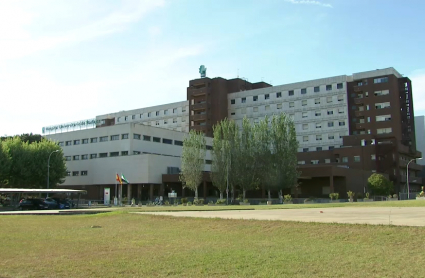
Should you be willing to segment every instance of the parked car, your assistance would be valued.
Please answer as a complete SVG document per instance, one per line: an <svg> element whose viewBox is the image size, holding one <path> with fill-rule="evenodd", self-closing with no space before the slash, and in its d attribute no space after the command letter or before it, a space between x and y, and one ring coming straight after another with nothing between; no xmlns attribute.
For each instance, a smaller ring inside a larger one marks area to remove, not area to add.
<svg viewBox="0 0 425 278"><path fill-rule="evenodd" d="M18 207L19 210L31 210L48 209L49 207L49 206L44 200L40 199L22 199L19 204Z"/></svg>
<svg viewBox="0 0 425 278"><path fill-rule="evenodd" d="M49 204L49 208L58 209L69 209L71 208L71 204L64 199L56 198L52 197L54 198L46 198L45 201Z"/></svg>

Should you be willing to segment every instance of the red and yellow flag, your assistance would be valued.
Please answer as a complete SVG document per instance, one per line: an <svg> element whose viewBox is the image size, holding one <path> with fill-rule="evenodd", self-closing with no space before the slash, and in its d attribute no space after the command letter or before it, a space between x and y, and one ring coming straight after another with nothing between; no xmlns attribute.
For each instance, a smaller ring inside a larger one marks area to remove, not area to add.
<svg viewBox="0 0 425 278"><path fill-rule="evenodd" d="M118 181L122 186L122 180L118 174L116 174L116 181Z"/></svg>

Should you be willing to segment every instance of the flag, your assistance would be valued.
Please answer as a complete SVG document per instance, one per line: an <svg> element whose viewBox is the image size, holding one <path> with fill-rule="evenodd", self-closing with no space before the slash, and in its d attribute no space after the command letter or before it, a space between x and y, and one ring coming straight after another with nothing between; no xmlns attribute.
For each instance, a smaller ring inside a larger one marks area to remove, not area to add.
<svg viewBox="0 0 425 278"><path fill-rule="evenodd" d="M129 184L129 182L122 173L121 176L122 181L127 182L125 183Z"/></svg>
<svg viewBox="0 0 425 278"><path fill-rule="evenodd" d="M122 186L122 181L119 175L117 173L116 176L116 181L118 181Z"/></svg>

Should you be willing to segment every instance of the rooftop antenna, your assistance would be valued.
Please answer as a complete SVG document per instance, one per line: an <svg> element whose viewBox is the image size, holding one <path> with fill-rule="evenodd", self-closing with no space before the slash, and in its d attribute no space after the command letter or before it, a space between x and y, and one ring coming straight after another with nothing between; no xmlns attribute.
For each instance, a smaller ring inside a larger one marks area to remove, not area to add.
<svg viewBox="0 0 425 278"><path fill-rule="evenodd" d="M239 67L237 70L237 78L239 78Z"/></svg>

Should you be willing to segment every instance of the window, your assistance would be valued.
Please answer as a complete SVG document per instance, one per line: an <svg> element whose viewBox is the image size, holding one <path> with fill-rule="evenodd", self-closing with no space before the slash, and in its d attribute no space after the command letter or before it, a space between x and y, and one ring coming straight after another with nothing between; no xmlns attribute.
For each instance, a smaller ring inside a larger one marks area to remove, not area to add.
<svg viewBox="0 0 425 278"><path fill-rule="evenodd" d="M348 157L343 157L342 160L343 163L348 163Z"/></svg>
<svg viewBox="0 0 425 278"><path fill-rule="evenodd" d="M150 117L151 117L151 112L148 112L147 116Z"/></svg>
<svg viewBox="0 0 425 278"><path fill-rule="evenodd" d="M81 176L87 176L88 175L88 171L81 171Z"/></svg>
<svg viewBox="0 0 425 278"><path fill-rule="evenodd" d="M139 116L140 120L141 119L143 114L141 113Z"/></svg>
<svg viewBox="0 0 425 278"><path fill-rule="evenodd" d="M390 102L385 102L383 103L376 103L375 106L376 109L382 109L390 107Z"/></svg>
<svg viewBox="0 0 425 278"><path fill-rule="evenodd" d="M159 126L159 121L156 121L155 124L157 126Z"/></svg>
<svg viewBox="0 0 425 278"><path fill-rule="evenodd" d="M302 88L304 89L301 89L301 94L306 94L307 92L306 88Z"/></svg>
<svg viewBox="0 0 425 278"><path fill-rule="evenodd" d="M391 119L391 115L382 115L380 116L376 116L376 122L386 121L390 121Z"/></svg>
<svg viewBox="0 0 425 278"><path fill-rule="evenodd" d="M328 91L332 90L332 85L326 85L326 91Z"/></svg>
<svg viewBox="0 0 425 278"><path fill-rule="evenodd" d="M322 147L316 147L316 151L322 151Z"/></svg>
<svg viewBox="0 0 425 278"><path fill-rule="evenodd" d="M172 140L171 139L167 139L163 138L162 141L164 144L172 144Z"/></svg>
<svg viewBox="0 0 425 278"><path fill-rule="evenodd" d="M300 165L304 165L305 163L305 161L298 161L299 166Z"/></svg>
<svg viewBox="0 0 425 278"><path fill-rule="evenodd" d="M82 139L82 144L88 144L89 140L88 142L88 139Z"/></svg>
<svg viewBox="0 0 425 278"><path fill-rule="evenodd" d="M121 135L121 139L128 139L129 138L128 133L127 134L123 134Z"/></svg>
<svg viewBox="0 0 425 278"><path fill-rule="evenodd" d="M92 143L97 143L97 137L95 138L91 138L90 141Z"/></svg>
<svg viewBox="0 0 425 278"><path fill-rule="evenodd" d="M71 146L72 145L72 141L66 141L65 144L65 146Z"/></svg>
<svg viewBox="0 0 425 278"><path fill-rule="evenodd" d="M79 171L73 171L72 174L72 176L79 176Z"/></svg>
<svg viewBox="0 0 425 278"><path fill-rule="evenodd" d="M306 106L307 104L307 100L302 100L302 106Z"/></svg>
<svg viewBox="0 0 425 278"><path fill-rule="evenodd" d="M99 153L99 157L102 158L103 158L107 157L107 153Z"/></svg>
<svg viewBox="0 0 425 278"><path fill-rule="evenodd" d="M318 164L319 162L319 160L311 160L311 164Z"/></svg>
<svg viewBox="0 0 425 278"><path fill-rule="evenodd" d="M265 100L271 99L270 98L269 94L265 94L265 98L264 96Z"/></svg>
<svg viewBox="0 0 425 278"><path fill-rule="evenodd" d="M135 115L132 115L132 119L134 120L135 119Z"/></svg>
<svg viewBox="0 0 425 278"><path fill-rule="evenodd" d="M71 175L70 171L66 171L66 176L70 176Z"/></svg>
<svg viewBox="0 0 425 278"><path fill-rule="evenodd" d="M74 155L73 158L73 160L79 160L79 155Z"/></svg>
<svg viewBox="0 0 425 278"><path fill-rule="evenodd" d="M338 113L340 114L344 114L344 108L338 108Z"/></svg>
<svg viewBox="0 0 425 278"><path fill-rule="evenodd" d="M119 135L112 135L111 137L111 141L119 140Z"/></svg>
<svg viewBox="0 0 425 278"><path fill-rule="evenodd" d="M327 113L327 115L333 115L333 110L328 110Z"/></svg>
<svg viewBox="0 0 425 278"><path fill-rule="evenodd" d="M177 112L177 108L173 108L173 114Z"/></svg>
<svg viewBox="0 0 425 278"><path fill-rule="evenodd" d="M173 123L177 123L177 118L174 118L173 121Z"/></svg>
<svg viewBox="0 0 425 278"><path fill-rule="evenodd" d="M343 87L343 83L337 83L337 89L342 89Z"/></svg>
<svg viewBox="0 0 425 278"><path fill-rule="evenodd" d="M164 124L168 124L168 121L166 120L164 120Z"/></svg>
<svg viewBox="0 0 425 278"><path fill-rule="evenodd" d="M235 112L231 112L231 115L235 115Z"/></svg>
<svg viewBox="0 0 425 278"><path fill-rule="evenodd" d="M281 98L282 94L281 92L277 92L276 94L276 98Z"/></svg>
<svg viewBox="0 0 425 278"><path fill-rule="evenodd" d="M338 102L340 102L344 100L344 96L342 95L338 95Z"/></svg>
<svg viewBox="0 0 425 278"><path fill-rule="evenodd" d="M376 160L376 155L374 154L371 155L371 160Z"/></svg>
<svg viewBox="0 0 425 278"><path fill-rule="evenodd" d="M354 162L360 162L360 156L354 156Z"/></svg>
<svg viewBox="0 0 425 278"><path fill-rule="evenodd" d="M90 159L94 159L97 158L97 154L90 154Z"/></svg>
<svg viewBox="0 0 425 278"><path fill-rule="evenodd" d="M64 142L58 142L58 146L62 146L60 147L64 146Z"/></svg>
<svg viewBox="0 0 425 278"><path fill-rule="evenodd" d="M253 112L258 112L258 107L253 107Z"/></svg>
<svg viewBox="0 0 425 278"><path fill-rule="evenodd" d="M339 121L339 126L345 126L345 121Z"/></svg>
<svg viewBox="0 0 425 278"><path fill-rule="evenodd" d="M133 134L133 138L137 140L140 140L141 139L141 135L139 134Z"/></svg>
<svg viewBox="0 0 425 278"><path fill-rule="evenodd" d="M322 135L316 135L316 141L321 141L322 139Z"/></svg>
<svg viewBox="0 0 425 278"><path fill-rule="evenodd" d="M319 128L321 128L321 123L316 123L316 129Z"/></svg>
<svg viewBox="0 0 425 278"><path fill-rule="evenodd" d="M157 116L159 116L160 111L156 111L155 114Z"/></svg>
<svg viewBox="0 0 425 278"><path fill-rule="evenodd" d="M282 109L282 104L280 103L281 104L277 104L277 109Z"/></svg>
<svg viewBox="0 0 425 278"><path fill-rule="evenodd" d="M157 142L160 143L161 142L161 138L157 137L153 137L153 142Z"/></svg>
<svg viewBox="0 0 425 278"><path fill-rule="evenodd" d="M375 78L374 81L375 84L382 83L387 83L388 81L388 77L383 77L379 78Z"/></svg>
<svg viewBox="0 0 425 278"><path fill-rule="evenodd" d="M388 95L389 94L389 90L383 90L381 91L375 91L374 94L376 96Z"/></svg>
<svg viewBox="0 0 425 278"><path fill-rule="evenodd" d="M235 99L231 99L231 104L235 104Z"/></svg>
<svg viewBox="0 0 425 278"><path fill-rule="evenodd" d="M302 118L307 118L308 116L308 112L302 112Z"/></svg>
<svg viewBox="0 0 425 278"><path fill-rule="evenodd" d="M309 148L303 148L303 152L308 152L309 150Z"/></svg>
<svg viewBox="0 0 425 278"><path fill-rule="evenodd" d="M119 122L120 122L120 117L117 117L116 121Z"/></svg>
<svg viewBox="0 0 425 278"><path fill-rule="evenodd" d="M85 155L81 155L81 159L83 160L87 160L88 158L88 154L83 154Z"/></svg>
<svg viewBox="0 0 425 278"><path fill-rule="evenodd" d="M321 87L318 86L314 87L314 92L320 92L320 88Z"/></svg>
<svg viewBox="0 0 425 278"><path fill-rule="evenodd" d="M151 137L149 136L143 135L143 140L146 141L151 141Z"/></svg>
<svg viewBox="0 0 425 278"><path fill-rule="evenodd" d="M133 155L138 155L142 153L139 151L133 151Z"/></svg>
<svg viewBox="0 0 425 278"><path fill-rule="evenodd" d="M71 156L65 156L65 161L71 161Z"/></svg>
<svg viewBox="0 0 425 278"><path fill-rule="evenodd" d="M328 122L328 127L333 127L334 125L334 123L332 122Z"/></svg>
<svg viewBox="0 0 425 278"><path fill-rule="evenodd" d="M334 148L334 146L329 146L329 150L333 150Z"/></svg>
<svg viewBox="0 0 425 278"><path fill-rule="evenodd" d="M128 151L121 151L121 156L127 156L128 155Z"/></svg>
<svg viewBox="0 0 425 278"><path fill-rule="evenodd" d="M325 163L330 163L330 159L325 159Z"/></svg>
<svg viewBox="0 0 425 278"><path fill-rule="evenodd" d="M119 156L119 152L110 152L110 157L115 157Z"/></svg>
<svg viewBox="0 0 425 278"><path fill-rule="evenodd" d="M320 103L320 98L316 98L318 99L315 99L315 104L320 104L321 102Z"/></svg>
<svg viewBox="0 0 425 278"><path fill-rule="evenodd" d="M288 91L288 96L294 96L294 92L295 91L292 90Z"/></svg>
<svg viewBox="0 0 425 278"><path fill-rule="evenodd" d="M377 134L387 134L392 132L392 128L380 128L382 129L377 129Z"/></svg>
<svg viewBox="0 0 425 278"><path fill-rule="evenodd" d="M315 114L316 117L321 116L321 111L316 111Z"/></svg>
<svg viewBox="0 0 425 278"><path fill-rule="evenodd" d="M258 101L258 96L253 96L253 101Z"/></svg>
<svg viewBox="0 0 425 278"><path fill-rule="evenodd" d="M183 107L182 110L182 112L186 112L186 107Z"/></svg>
<svg viewBox="0 0 425 278"><path fill-rule="evenodd" d="M303 130L308 130L308 124L303 124L302 127Z"/></svg>
<svg viewBox="0 0 425 278"><path fill-rule="evenodd" d="M309 141L309 137L307 136L303 136L303 142L308 142Z"/></svg>
<svg viewBox="0 0 425 278"><path fill-rule="evenodd" d="M241 103L246 103L246 97L242 97L244 98L241 98Z"/></svg>
<svg viewBox="0 0 425 278"><path fill-rule="evenodd" d="M212 160L205 160L205 164L212 164Z"/></svg>
<svg viewBox="0 0 425 278"><path fill-rule="evenodd" d="M332 103L332 96L328 96L327 99L327 103Z"/></svg>
<svg viewBox="0 0 425 278"><path fill-rule="evenodd" d="M289 102L289 107L292 108L294 107L294 102Z"/></svg>
<svg viewBox="0 0 425 278"><path fill-rule="evenodd" d="M164 110L164 115L168 115L168 110Z"/></svg>
<svg viewBox="0 0 425 278"><path fill-rule="evenodd" d="M266 105L265 107L265 111L270 111L270 105Z"/></svg>
<svg viewBox="0 0 425 278"><path fill-rule="evenodd" d="M334 135L332 134L328 134L328 138L329 140L333 140L334 139Z"/></svg>
<svg viewBox="0 0 425 278"><path fill-rule="evenodd" d="M105 142L108 141L108 137L107 136L103 136L99 138L100 143L101 142Z"/></svg>
<svg viewBox="0 0 425 278"><path fill-rule="evenodd" d="M183 142L178 140L174 140L174 145L181 146L183 146Z"/></svg>

